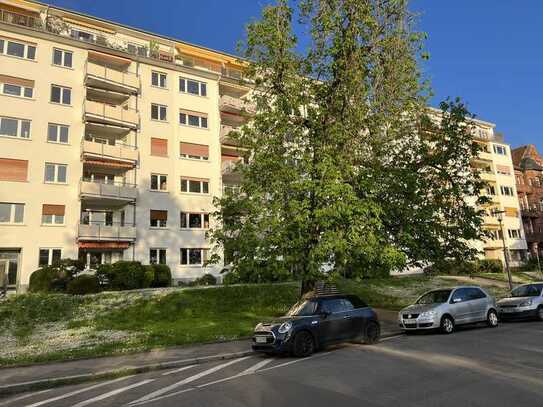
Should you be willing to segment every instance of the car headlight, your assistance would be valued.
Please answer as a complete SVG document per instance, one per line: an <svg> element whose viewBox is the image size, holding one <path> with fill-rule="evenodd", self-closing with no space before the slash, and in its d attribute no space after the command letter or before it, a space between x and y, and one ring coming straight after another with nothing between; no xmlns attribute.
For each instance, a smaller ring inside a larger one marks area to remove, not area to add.
<svg viewBox="0 0 543 407"><path fill-rule="evenodd" d="M281 324L278 330L279 333L283 334L289 332L292 328L292 322L288 321Z"/></svg>
<svg viewBox="0 0 543 407"><path fill-rule="evenodd" d="M519 307L524 307L531 306L533 302L532 301L530 298L529 300L527 300L519 304Z"/></svg>
<svg viewBox="0 0 543 407"><path fill-rule="evenodd" d="M255 331L259 331L262 325L262 323L258 323L255 327L254 329Z"/></svg>
<svg viewBox="0 0 543 407"><path fill-rule="evenodd" d="M436 313L435 311L428 311L421 313L419 317L422 318L431 318L435 317Z"/></svg>

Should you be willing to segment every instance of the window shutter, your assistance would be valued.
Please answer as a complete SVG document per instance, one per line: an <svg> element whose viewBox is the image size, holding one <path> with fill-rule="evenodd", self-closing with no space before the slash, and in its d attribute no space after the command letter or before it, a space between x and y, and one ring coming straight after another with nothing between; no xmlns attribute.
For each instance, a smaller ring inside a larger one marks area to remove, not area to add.
<svg viewBox="0 0 543 407"><path fill-rule="evenodd" d="M198 144L192 143L187 143L181 142L180 145L180 154L185 155L197 156L204 157L209 157L209 146L205 145Z"/></svg>
<svg viewBox="0 0 543 407"><path fill-rule="evenodd" d="M209 182L209 179L203 178L187 177L181 177L182 180L197 181Z"/></svg>
<svg viewBox="0 0 543 407"><path fill-rule="evenodd" d="M167 150L168 150L167 146L168 142L167 139L153 138L151 138L151 155L158 156L167 156Z"/></svg>
<svg viewBox="0 0 543 407"><path fill-rule="evenodd" d="M198 116L206 118L208 117L207 113L200 112L183 109L180 109L179 112L182 113L189 115Z"/></svg>
<svg viewBox="0 0 543 407"><path fill-rule="evenodd" d="M150 210L150 216L151 220L163 220L167 221L167 215L168 211L162 210Z"/></svg>
<svg viewBox="0 0 543 407"><path fill-rule="evenodd" d="M34 87L34 80L30 80L11 76L7 75L0 75L0 82L9 84L22 86L27 87Z"/></svg>
<svg viewBox="0 0 543 407"><path fill-rule="evenodd" d="M14 181L23 182L27 181L28 167L28 161L24 160L10 159L0 158L0 181Z"/></svg>
<svg viewBox="0 0 543 407"><path fill-rule="evenodd" d="M65 205L64 205L43 204L42 207L42 215L53 215L64 216L65 214Z"/></svg>
<svg viewBox="0 0 543 407"><path fill-rule="evenodd" d="M511 167L502 165L496 165L497 170L500 172L510 175L511 173Z"/></svg>

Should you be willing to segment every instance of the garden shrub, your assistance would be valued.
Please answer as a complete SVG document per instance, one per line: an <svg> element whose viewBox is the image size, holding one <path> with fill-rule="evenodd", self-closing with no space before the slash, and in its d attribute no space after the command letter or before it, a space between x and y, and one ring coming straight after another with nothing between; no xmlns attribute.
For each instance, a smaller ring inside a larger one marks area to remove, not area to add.
<svg viewBox="0 0 543 407"><path fill-rule="evenodd" d="M44 293L51 292L64 292L69 282L76 274L84 269L84 264L78 260L64 259L50 266L45 266L33 272L30 277L29 286L29 292L40 292Z"/></svg>
<svg viewBox="0 0 543 407"><path fill-rule="evenodd" d="M83 274L77 276L73 279L67 284L67 293L74 295L79 295L92 294L100 292L100 282L98 278L94 275Z"/></svg>
<svg viewBox="0 0 543 407"><path fill-rule="evenodd" d="M204 286L215 285L217 284L217 280L216 277L211 274L208 273L204 275L196 280L196 285L202 285Z"/></svg>
<svg viewBox="0 0 543 407"><path fill-rule="evenodd" d="M500 259L481 259L476 262L476 269L477 273L502 273L503 271L503 265Z"/></svg>
<svg viewBox="0 0 543 407"><path fill-rule="evenodd" d="M168 287L171 285L172 278L171 277L171 271L169 266L161 264L154 264L145 266L144 288L151 287L151 288Z"/></svg>
<svg viewBox="0 0 543 407"><path fill-rule="evenodd" d="M477 270L475 263L466 261L450 259L446 259L435 263L429 266L424 269L424 273L430 275L469 275L474 274Z"/></svg>
<svg viewBox="0 0 543 407"><path fill-rule="evenodd" d="M124 261L119 261L115 263L100 265L97 270L96 274L101 283L111 290L128 290L142 288L145 286L145 267L140 262Z"/></svg>

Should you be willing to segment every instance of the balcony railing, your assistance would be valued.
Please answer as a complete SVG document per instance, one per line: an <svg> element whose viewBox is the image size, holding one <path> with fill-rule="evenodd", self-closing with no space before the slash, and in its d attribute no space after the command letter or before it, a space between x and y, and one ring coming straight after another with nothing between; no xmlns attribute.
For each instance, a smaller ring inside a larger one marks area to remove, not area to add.
<svg viewBox="0 0 543 407"><path fill-rule="evenodd" d="M84 178L80 182L80 195L99 198L114 199L128 201L134 201L137 197L137 191L136 184L129 184L117 182L109 183L97 182Z"/></svg>
<svg viewBox="0 0 543 407"><path fill-rule="evenodd" d="M112 105L100 102L89 100L84 100L84 110L85 114L93 117L103 122L117 125L126 126L132 128L137 128L139 124L139 115L137 110L121 105Z"/></svg>
<svg viewBox="0 0 543 407"><path fill-rule="evenodd" d="M105 65L99 64L95 62L87 61L86 66L86 74L91 77L100 80L117 84L124 87L128 87L135 92L138 90L140 85L139 78L135 73L117 70Z"/></svg>
<svg viewBox="0 0 543 407"><path fill-rule="evenodd" d="M120 223L92 222L87 223L80 223L78 233L79 240L93 240L116 241L132 241L136 239L136 229L134 224L126 223Z"/></svg>
<svg viewBox="0 0 543 407"><path fill-rule="evenodd" d="M5 23L22 26L35 29L42 29L43 25L42 21L39 16L30 16L17 13L5 10L0 9L0 20Z"/></svg>
<svg viewBox="0 0 543 407"><path fill-rule="evenodd" d="M82 140L82 153L91 154L104 157L112 158L116 158L121 160L138 161L138 150L133 146L124 145L122 144L112 145L85 140Z"/></svg>
<svg viewBox="0 0 543 407"><path fill-rule="evenodd" d="M234 97L227 95L221 95L219 105L221 110L233 112L245 112L251 114L256 113L256 108L254 104L242 99Z"/></svg>

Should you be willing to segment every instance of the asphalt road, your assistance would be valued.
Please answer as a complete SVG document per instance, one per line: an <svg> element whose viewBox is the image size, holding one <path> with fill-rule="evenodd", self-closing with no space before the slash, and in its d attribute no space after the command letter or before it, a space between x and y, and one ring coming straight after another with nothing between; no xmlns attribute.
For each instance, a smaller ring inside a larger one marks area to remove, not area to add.
<svg viewBox="0 0 543 407"><path fill-rule="evenodd" d="M533 322L503 323L497 330L485 327L464 329L449 336L430 334L404 336L388 339L375 346L349 344L334 348L305 359L269 358L258 355L240 359L211 363L175 370L155 372L107 381L62 387L42 392L17 395L0 401L0 406L146 406L150 407L165 406L209 407L266 406L417 406L540 406L543 402L543 323Z"/></svg>

